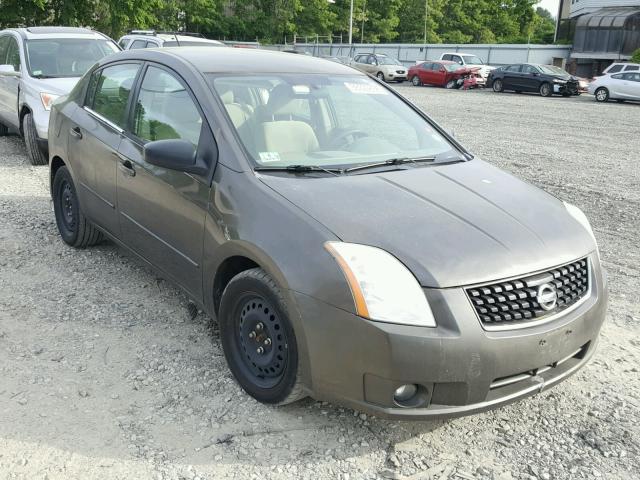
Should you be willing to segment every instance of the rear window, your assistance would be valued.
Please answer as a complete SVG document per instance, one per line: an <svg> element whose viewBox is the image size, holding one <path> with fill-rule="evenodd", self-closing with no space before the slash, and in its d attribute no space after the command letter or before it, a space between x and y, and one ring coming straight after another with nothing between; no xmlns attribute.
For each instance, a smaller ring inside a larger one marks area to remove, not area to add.
<svg viewBox="0 0 640 480"><path fill-rule="evenodd" d="M621 71L623 67L622 65L615 65L613 66L607 70L607 73L615 73Z"/></svg>

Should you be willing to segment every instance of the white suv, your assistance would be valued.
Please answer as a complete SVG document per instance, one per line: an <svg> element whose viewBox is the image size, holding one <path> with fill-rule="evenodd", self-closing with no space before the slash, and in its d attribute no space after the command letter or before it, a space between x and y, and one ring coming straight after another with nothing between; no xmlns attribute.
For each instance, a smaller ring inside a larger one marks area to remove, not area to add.
<svg viewBox="0 0 640 480"><path fill-rule="evenodd" d="M133 30L119 39L118 45L124 50L151 48L157 48L181 46L204 46L223 47L227 45L219 41L207 39L198 34L188 34L185 32L157 32L153 30Z"/></svg>
<svg viewBox="0 0 640 480"><path fill-rule="evenodd" d="M626 63L616 62L608 66L601 74L604 75L625 72L629 72L633 71L636 72L640 71L640 64L634 63Z"/></svg>
<svg viewBox="0 0 640 480"><path fill-rule="evenodd" d="M485 64L481 58L474 54L459 53L455 52L456 53L443 53L439 60L452 61L462 65L469 67L480 67L479 74L486 80L490 72L496 68Z"/></svg>

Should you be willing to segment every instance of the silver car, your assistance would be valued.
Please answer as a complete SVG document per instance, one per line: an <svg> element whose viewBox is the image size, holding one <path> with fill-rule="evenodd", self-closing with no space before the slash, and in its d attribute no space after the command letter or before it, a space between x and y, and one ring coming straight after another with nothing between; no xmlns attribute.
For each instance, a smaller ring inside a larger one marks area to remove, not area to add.
<svg viewBox="0 0 640 480"><path fill-rule="evenodd" d="M88 29L64 27L32 27L0 30L0 135L6 135L10 129L15 129L24 137L30 161L35 165L47 164L47 149L49 111L54 100L69 93L83 74L100 59L109 54L119 51L118 46L105 35Z"/></svg>
<svg viewBox="0 0 640 480"><path fill-rule="evenodd" d="M407 68L403 66L401 62L396 59L383 54L364 53L356 55L350 65L360 70L375 76L382 81L391 81L402 82L407 80Z"/></svg>
<svg viewBox="0 0 640 480"><path fill-rule="evenodd" d="M640 101L640 72L631 71L627 72L610 74L599 77L589 84L588 92L594 96L598 102L607 102L610 98L622 103L627 100L636 101Z"/></svg>

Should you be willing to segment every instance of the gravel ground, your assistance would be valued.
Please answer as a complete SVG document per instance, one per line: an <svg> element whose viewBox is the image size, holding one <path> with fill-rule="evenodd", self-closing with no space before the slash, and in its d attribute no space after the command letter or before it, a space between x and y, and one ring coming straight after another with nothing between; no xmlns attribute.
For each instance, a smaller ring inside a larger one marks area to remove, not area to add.
<svg viewBox="0 0 640 480"><path fill-rule="evenodd" d="M583 208L592 221L610 279L610 306L599 349L590 364L574 377L547 392L496 411L449 421L410 423L385 421L310 399L286 407L272 408L258 404L238 389L226 367L214 322L189 306L188 300L176 289L110 243L76 252L63 244L56 231L46 184L47 168L29 167L22 142L16 136L0 139L0 477L20 479L125 479L316 478L503 479L627 479L640 477L640 339L640 247L640 180L638 167L640 106L624 104L596 104L592 97L543 99L537 96L453 91L403 86L397 88L421 106L476 154Z"/></svg>

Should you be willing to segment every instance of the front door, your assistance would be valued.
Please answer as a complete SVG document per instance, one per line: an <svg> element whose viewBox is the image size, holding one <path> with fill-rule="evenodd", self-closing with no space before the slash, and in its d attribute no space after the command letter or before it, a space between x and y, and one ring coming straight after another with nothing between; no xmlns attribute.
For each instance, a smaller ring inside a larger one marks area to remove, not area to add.
<svg viewBox="0 0 640 480"><path fill-rule="evenodd" d="M192 95L183 82L173 71L150 65L144 74L137 97L132 106L131 131L125 133L119 149L117 177L117 199L122 240L137 253L161 269L170 277L198 299L202 297L202 263L204 226L209 192L208 181L193 175L152 165L144 161L144 144L151 141L170 139L185 139L197 147L203 142L212 142L211 133Z"/></svg>
<svg viewBox="0 0 640 480"><path fill-rule="evenodd" d="M14 72L0 72L0 121L6 126L12 127L17 129L19 126L18 103L19 88L22 63L20 53L19 46L16 38L11 35L0 36L0 64L13 66Z"/></svg>
<svg viewBox="0 0 640 480"><path fill-rule="evenodd" d="M94 222L114 235L119 235L119 225L116 208L116 182L117 154L126 122L126 115L133 85L140 69L140 63L123 63L108 66L93 73L83 107L75 110L67 132L72 165L82 203L88 217Z"/></svg>
<svg viewBox="0 0 640 480"><path fill-rule="evenodd" d="M525 91L538 92L540 85L540 77L541 73L538 68L532 65L523 65L520 83L520 90Z"/></svg>

